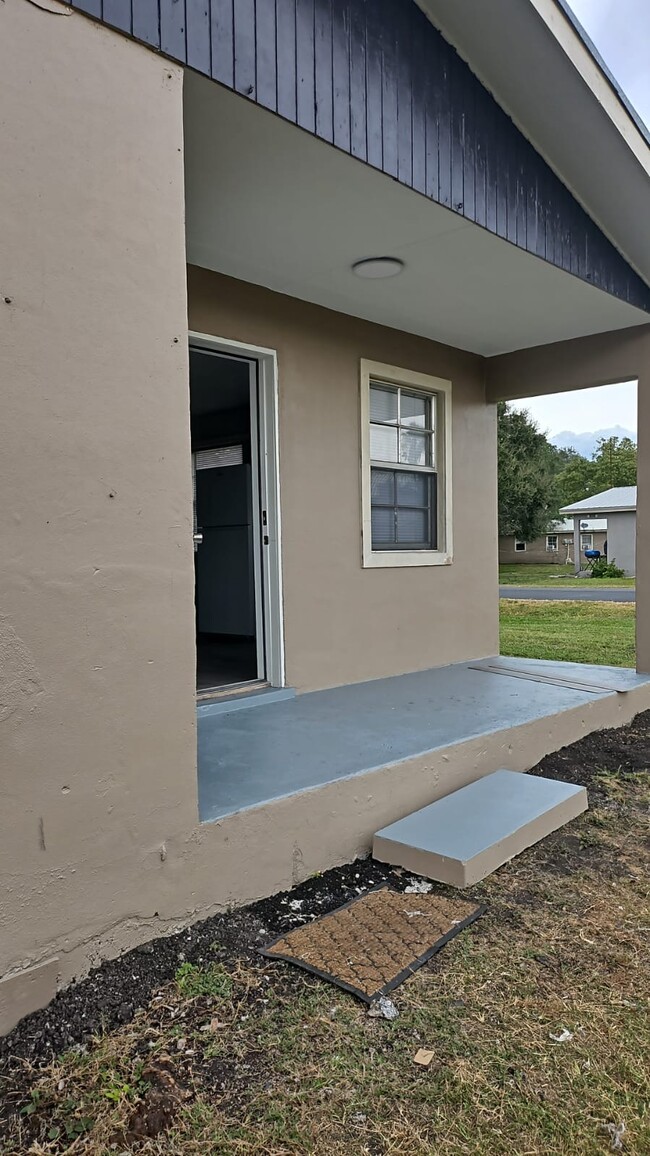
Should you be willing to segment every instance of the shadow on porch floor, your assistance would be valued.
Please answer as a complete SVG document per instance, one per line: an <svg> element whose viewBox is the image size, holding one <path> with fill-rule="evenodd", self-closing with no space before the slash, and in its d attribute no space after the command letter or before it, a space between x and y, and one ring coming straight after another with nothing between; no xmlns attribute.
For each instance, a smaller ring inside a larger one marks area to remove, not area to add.
<svg viewBox="0 0 650 1156"><path fill-rule="evenodd" d="M480 671L466 663L300 695L292 699L231 713L198 717L199 815L206 822L301 791L405 761L472 739L541 719L648 684L650 679L627 669L518 659L499 659L499 663L548 677L604 682L616 689L597 692Z"/></svg>

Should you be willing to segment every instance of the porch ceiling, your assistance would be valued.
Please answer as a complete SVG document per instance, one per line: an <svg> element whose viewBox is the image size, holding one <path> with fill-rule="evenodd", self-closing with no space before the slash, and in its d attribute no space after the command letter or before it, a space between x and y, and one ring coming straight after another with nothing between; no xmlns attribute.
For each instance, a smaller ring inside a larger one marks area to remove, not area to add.
<svg viewBox="0 0 650 1156"><path fill-rule="evenodd" d="M188 71L185 76L186 231L188 261L323 306L489 356L570 338L647 323L647 314L501 239L255 105ZM381 255L397 256L406 263L401 276L385 281L359 280L350 269L359 258Z"/></svg>

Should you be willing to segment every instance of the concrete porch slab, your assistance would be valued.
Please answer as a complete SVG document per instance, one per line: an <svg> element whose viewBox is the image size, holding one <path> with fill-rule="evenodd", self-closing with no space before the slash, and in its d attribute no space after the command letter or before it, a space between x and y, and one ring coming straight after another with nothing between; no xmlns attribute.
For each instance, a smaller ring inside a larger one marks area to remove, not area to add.
<svg viewBox="0 0 650 1156"><path fill-rule="evenodd" d="M206 823L303 792L349 780L360 785L363 776L394 767L394 810L383 817L383 824L501 765L526 770L545 753L601 726L610 726L623 716L616 704L629 699L624 713L631 715L636 701L643 710L650 694L650 680L629 669L501 658L500 663L510 663L567 679L591 676L597 682L605 673L616 690L601 693L479 671L466 663L301 695L289 700L257 705L255 710L198 715L199 815ZM466 763L463 778L444 790L443 783L460 747L472 741L479 743L480 760ZM509 736L519 728L536 728L540 739L511 749ZM429 795L416 792L416 780L410 773L417 763L430 780ZM497 757L486 767L489 749Z"/></svg>
<svg viewBox="0 0 650 1156"><path fill-rule="evenodd" d="M465 887L476 883L518 854L587 809L587 795L584 787L545 778L525 775L502 769L486 776L380 830L373 840L373 858L457 887Z"/></svg>

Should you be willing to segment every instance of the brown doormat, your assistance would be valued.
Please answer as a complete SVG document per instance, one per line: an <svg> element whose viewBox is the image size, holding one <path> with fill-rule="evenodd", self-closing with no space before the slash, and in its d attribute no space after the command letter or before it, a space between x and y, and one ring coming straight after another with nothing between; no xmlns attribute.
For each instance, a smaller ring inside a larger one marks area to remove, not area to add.
<svg viewBox="0 0 650 1156"><path fill-rule="evenodd" d="M478 907L470 901L427 894L405 894L382 886L355 899L331 913L279 937L260 951L265 958L285 960L333 983L369 1003L394 989L418 969L456 935L484 913L485 907Z"/></svg>

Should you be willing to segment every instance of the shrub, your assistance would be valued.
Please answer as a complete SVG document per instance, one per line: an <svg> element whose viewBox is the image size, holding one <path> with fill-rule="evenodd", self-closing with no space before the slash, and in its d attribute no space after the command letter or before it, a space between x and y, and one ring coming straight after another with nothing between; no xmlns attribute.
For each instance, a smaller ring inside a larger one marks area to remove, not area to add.
<svg viewBox="0 0 650 1156"><path fill-rule="evenodd" d="M591 576L598 579L605 578L621 578L625 576L624 571L615 564L615 559L609 560L605 558L599 558L593 565L591 569Z"/></svg>

